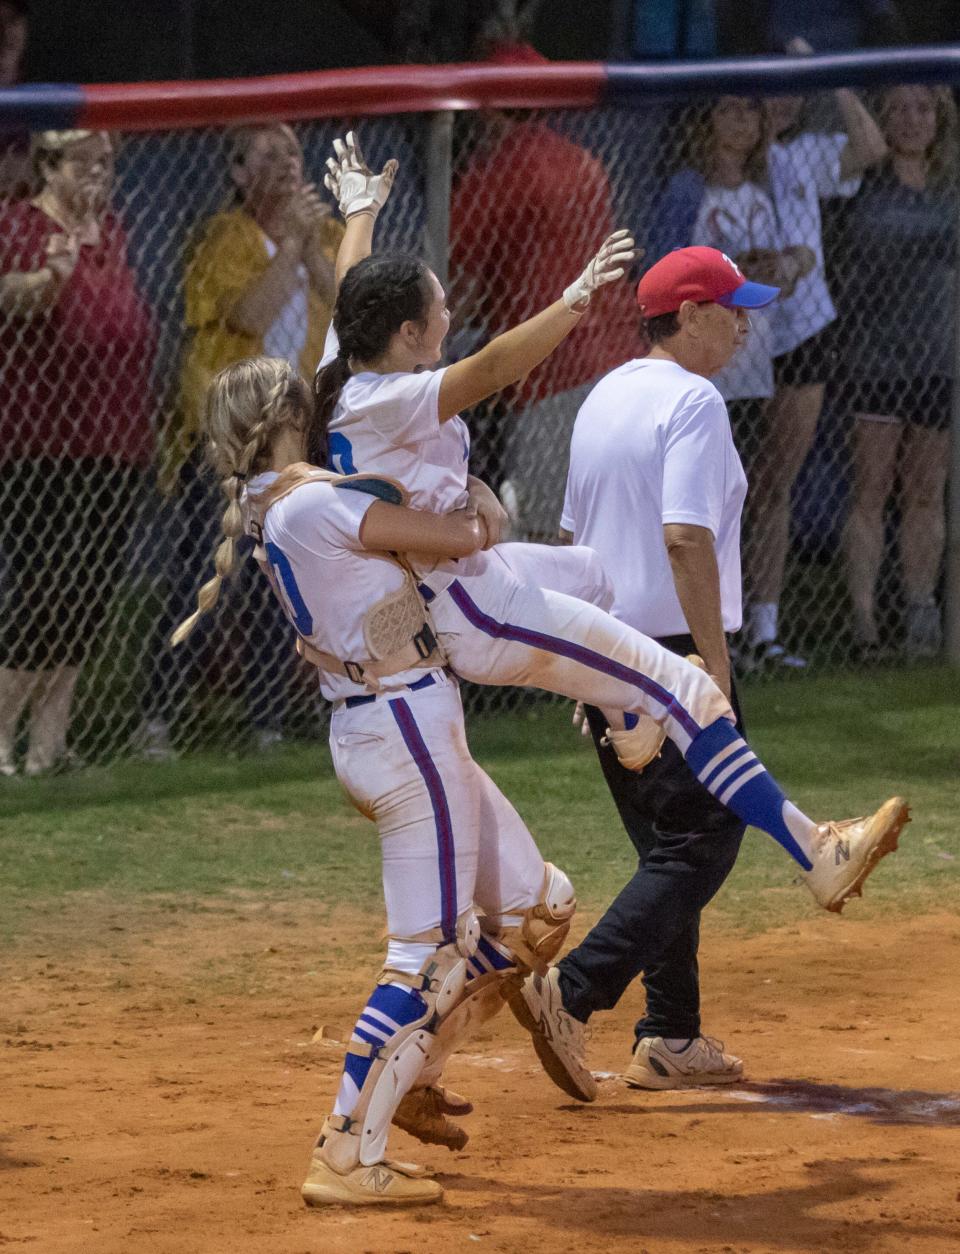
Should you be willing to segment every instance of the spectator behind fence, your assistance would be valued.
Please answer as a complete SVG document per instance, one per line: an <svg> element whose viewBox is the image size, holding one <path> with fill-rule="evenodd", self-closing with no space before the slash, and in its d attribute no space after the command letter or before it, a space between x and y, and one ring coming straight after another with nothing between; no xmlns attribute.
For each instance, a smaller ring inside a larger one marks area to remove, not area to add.
<svg viewBox="0 0 960 1254"><path fill-rule="evenodd" d="M880 115L890 154L881 166L865 175L859 194L844 207L837 243L837 295L844 312L843 361L849 373L850 398L855 417L852 502L843 541L857 643L866 660L882 659L893 640L886 639L878 620L878 592L887 604L892 598L892 580L881 577L885 547L885 510L899 484L899 558L906 613L902 643L909 657L934 656L942 646L942 629L936 590L945 539L945 484L949 455L953 361L957 207L957 110L948 89L901 85L885 92Z"/></svg>
<svg viewBox="0 0 960 1254"><path fill-rule="evenodd" d="M160 629L165 637L188 610L194 587L204 576L196 558L213 545L198 544L197 535L214 535L219 517L218 494L195 449L207 387L215 372L236 360L264 354L285 359L310 379L320 359L334 299L334 263L343 228L333 220L313 185L305 183L302 148L292 129L282 124L239 128L229 136L232 202L201 227L198 243L189 260L185 280L186 323L190 332L181 380L180 422L165 450L164 482L176 484L178 518L174 519L174 542L181 560ZM243 604L243 630L234 625L247 714L261 749L279 741L294 653L291 633L276 602L248 562L234 583L233 605ZM149 694L144 743L147 757L161 759L170 755L172 726L182 719L192 669L171 656L165 640L160 643Z"/></svg>
<svg viewBox="0 0 960 1254"><path fill-rule="evenodd" d="M514 120L500 111L478 115L484 132L456 182L451 203L451 278L460 302L471 303L465 288L471 287L472 309L467 318L477 337L490 338L527 319L547 305L566 280L570 248L595 249L615 227L609 177L599 158L539 120ZM566 454L558 459L558 451L567 448L576 412L592 381L636 352L636 311L625 283L612 297L609 321L581 325L508 399L494 398L480 420L473 470L500 490L505 474L517 492L523 529L533 539L554 539L566 476ZM514 431L510 410L529 409ZM524 60L538 55L528 48Z"/></svg>
<svg viewBox="0 0 960 1254"><path fill-rule="evenodd" d="M104 638L130 516L142 488L142 469L150 458L152 441L149 381L155 337L152 319L128 265L126 233L108 206L113 177L113 148L106 132L44 131L34 141L34 160L42 189L34 200L14 202L0 210L0 351L4 364L0 385L0 536L4 567L0 581L0 774L14 774L18 719L30 703L26 774L36 774L64 763L73 693L81 665Z"/></svg>
<svg viewBox="0 0 960 1254"><path fill-rule="evenodd" d="M29 17L27 0L0 0L0 87L12 87L21 82L29 29ZM0 133L0 200L15 199L27 196L33 191L33 175L30 157L30 134L26 125L12 127L8 125Z"/></svg>
<svg viewBox="0 0 960 1254"><path fill-rule="evenodd" d="M762 112L770 142L768 157L770 190L783 238L806 247L816 260L812 269L798 281L792 293L783 297L772 310L775 394L766 411L763 431L751 477L751 532L746 579L751 594L745 656L752 667L798 669L806 664L802 657L789 653L780 641L779 609L789 544L791 489L813 444L833 361L829 328L836 315L825 278L820 198L854 196L863 170L884 157L887 148L879 127L853 91L841 89L833 93L846 131L828 134L802 129L803 97L787 96L765 99ZM787 51L805 55L813 50L803 41L794 41Z"/></svg>
<svg viewBox="0 0 960 1254"><path fill-rule="evenodd" d="M688 113L684 152L688 164L669 180L659 207L655 211L651 231L650 260L656 260L672 249L693 244L715 247L733 259L749 279L780 288L784 296L791 295L797 283L813 269L816 259L812 250L798 239L786 236L770 193L770 175L760 102L756 98L724 96L705 109L699 105ZM765 433L767 405L774 394L775 305L752 313L750 332L745 345L713 381L725 399L739 450L750 472ZM747 554L753 537L748 526ZM787 663L797 660L784 653Z"/></svg>

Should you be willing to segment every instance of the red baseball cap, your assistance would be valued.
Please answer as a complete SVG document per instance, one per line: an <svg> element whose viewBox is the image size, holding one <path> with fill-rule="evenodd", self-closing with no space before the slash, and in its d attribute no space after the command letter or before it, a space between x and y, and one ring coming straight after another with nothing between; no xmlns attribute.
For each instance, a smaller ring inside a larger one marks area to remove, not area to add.
<svg viewBox="0 0 960 1254"><path fill-rule="evenodd" d="M719 250L702 246L675 249L653 265L640 280L637 290L637 302L646 318L650 318L677 311L683 302L689 300L699 303L714 302L729 308L761 308L771 303L781 293L779 288L749 281L731 259Z"/></svg>

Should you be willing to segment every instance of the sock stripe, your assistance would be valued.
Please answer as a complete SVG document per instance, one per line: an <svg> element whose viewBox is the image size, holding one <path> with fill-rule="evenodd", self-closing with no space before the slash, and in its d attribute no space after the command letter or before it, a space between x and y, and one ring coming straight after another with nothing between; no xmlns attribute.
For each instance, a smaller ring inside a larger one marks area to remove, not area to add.
<svg viewBox="0 0 960 1254"><path fill-rule="evenodd" d="M372 1026L384 1029L392 1033L398 1031L402 1025L396 1022L387 1015L380 1011L375 1007L368 1005L360 1015L361 1020L368 1020Z"/></svg>
<svg viewBox="0 0 960 1254"><path fill-rule="evenodd" d="M375 1046L383 1045L389 1034L385 1034L374 1030L363 1025L358 1021L353 1032L353 1037L365 1043Z"/></svg>
<svg viewBox="0 0 960 1254"><path fill-rule="evenodd" d="M740 776L735 777L724 791L717 796L720 803L726 805L731 798L745 785L759 775L767 773L761 763L756 763L753 767Z"/></svg>
<svg viewBox="0 0 960 1254"><path fill-rule="evenodd" d="M697 777L705 787L709 777L732 753L741 751L745 744L741 737L737 736L737 738L727 745L717 753L697 772Z"/></svg>
<svg viewBox="0 0 960 1254"><path fill-rule="evenodd" d="M478 946L478 953L482 953L488 964L490 969L501 970L511 968L514 964L509 956L503 952L485 937L481 937Z"/></svg>
<svg viewBox="0 0 960 1254"><path fill-rule="evenodd" d="M712 774L706 782L706 786L715 794L721 785L749 763L758 761L748 746L744 745L743 749L739 750L726 760L719 770Z"/></svg>

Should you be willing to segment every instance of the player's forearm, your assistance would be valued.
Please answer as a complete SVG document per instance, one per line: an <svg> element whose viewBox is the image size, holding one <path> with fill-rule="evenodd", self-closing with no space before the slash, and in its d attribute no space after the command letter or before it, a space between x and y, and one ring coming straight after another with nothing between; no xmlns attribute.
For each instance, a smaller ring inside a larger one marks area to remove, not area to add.
<svg viewBox="0 0 960 1254"><path fill-rule="evenodd" d="M706 528L667 524L664 528L664 536L678 599L691 635L708 671L729 698L730 692L730 664L722 617L719 570L716 558L713 536Z"/></svg>
<svg viewBox="0 0 960 1254"><path fill-rule="evenodd" d="M497 337L476 354L447 368L441 385L439 399L440 420L444 421L524 378L530 371L543 362L577 325L583 311L569 309L563 300L559 300L536 316Z"/></svg>
<svg viewBox="0 0 960 1254"><path fill-rule="evenodd" d="M372 551L393 551L426 556L460 558L476 552L483 545L484 531L474 511L458 510L444 516L376 500L366 512L360 530L360 542L365 549Z"/></svg>
<svg viewBox="0 0 960 1254"><path fill-rule="evenodd" d="M226 313L228 323L231 328L243 334L259 337L266 333L290 298L297 282L297 271L300 259L299 251L293 243L284 241L262 274L252 282Z"/></svg>
<svg viewBox="0 0 960 1254"><path fill-rule="evenodd" d="M39 271L10 273L0 278L0 311L12 317L30 318L52 307L60 291L60 287L52 270L44 266Z"/></svg>
<svg viewBox="0 0 960 1254"><path fill-rule="evenodd" d="M338 249L335 266L335 290L338 290L344 276L353 265L369 256L373 248L373 237L377 214L372 210L364 210L352 214L346 221L345 233Z"/></svg>
<svg viewBox="0 0 960 1254"><path fill-rule="evenodd" d="M837 89L835 96L848 138L848 142L841 154L840 162L841 178L846 179L855 177L869 166L882 160L887 152L887 145L879 125L857 95L851 89Z"/></svg>

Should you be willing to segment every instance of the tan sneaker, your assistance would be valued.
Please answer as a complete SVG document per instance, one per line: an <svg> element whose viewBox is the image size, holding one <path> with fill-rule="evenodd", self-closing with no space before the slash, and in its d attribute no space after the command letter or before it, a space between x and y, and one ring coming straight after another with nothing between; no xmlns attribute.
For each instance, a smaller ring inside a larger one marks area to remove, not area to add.
<svg viewBox="0 0 960 1254"><path fill-rule="evenodd" d="M819 905L832 912L841 912L846 901L853 896L861 896L864 881L883 857L897 849L900 832L910 820L909 808L903 798L894 797L883 804L873 815L849 820L829 822L819 825L817 846L814 852L812 869L804 874L804 880Z"/></svg>
<svg viewBox="0 0 960 1254"><path fill-rule="evenodd" d="M471 1113L473 1109L472 1103L454 1092L436 1084L412 1089L403 1098L394 1115L392 1123L424 1143L442 1145L452 1150L463 1150L469 1139L468 1133L452 1121L448 1116L460 1117Z"/></svg>
<svg viewBox="0 0 960 1254"><path fill-rule="evenodd" d="M520 985L507 991L508 1004L520 1024L531 1034L533 1045L544 1068L555 1084L572 1097L587 1102L595 1100L598 1093L597 1083L584 1063L586 1027L564 1009L559 986L559 971L552 966L545 977L533 972Z"/></svg>
<svg viewBox="0 0 960 1254"><path fill-rule="evenodd" d="M623 1077L629 1086L640 1088L660 1090L733 1083L743 1079L743 1064L740 1058L724 1052L723 1044L713 1038L701 1036L693 1039L684 1050L677 1052L670 1049L661 1038L641 1038L634 1049L633 1058Z"/></svg>
<svg viewBox="0 0 960 1254"><path fill-rule="evenodd" d="M360 1165L345 1174L338 1173L322 1157L318 1148L313 1155L308 1176L301 1188L301 1194L306 1204L310 1207L341 1204L358 1206L380 1204L405 1205L427 1204L439 1201L443 1195L443 1189L435 1180L428 1178L424 1169L418 1166L386 1160L369 1166Z"/></svg>

